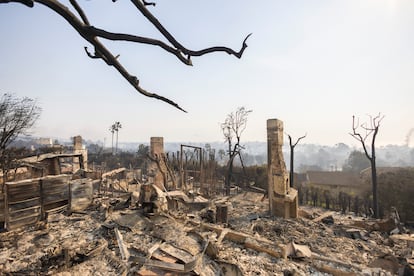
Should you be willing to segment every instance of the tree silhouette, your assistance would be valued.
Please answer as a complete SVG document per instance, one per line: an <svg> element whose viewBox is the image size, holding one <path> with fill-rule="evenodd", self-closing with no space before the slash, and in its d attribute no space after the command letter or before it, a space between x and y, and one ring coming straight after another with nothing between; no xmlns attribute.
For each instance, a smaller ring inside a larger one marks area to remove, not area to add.
<svg viewBox="0 0 414 276"><path fill-rule="evenodd" d="M171 100L158 94L149 92L140 86L139 81L137 77L129 73L127 69L122 65L118 59L119 55L114 55L99 39L104 39L114 41L123 41L127 42L147 44L159 47L165 51L176 56L183 64L191 66L192 64L191 57L196 57L215 52L223 52L240 58L247 46L246 41L250 34L244 39L241 49L238 51L222 46L215 46L199 50L191 50L182 45L160 22L149 10L147 6L155 6L155 3L142 0L131 0L132 6L136 8L161 34L168 42L156 39L130 34L109 32L103 29L95 27L89 20L86 14L76 0L70 0L69 2L76 11L78 15L74 13L66 6L58 0L0 0L0 4L9 3L20 3L29 7L33 7L35 3L41 4L54 11L69 23L80 35L84 39L92 45L95 53L91 53L86 46L84 48L87 55L93 59L102 59L107 65L112 66L139 92L145 96L157 99L165 102L185 112L178 104ZM116 3L116 0L111 1Z"/></svg>
<svg viewBox="0 0 414 276"><path fill-rule="evenodd" d="M35 123L40 116L41 108L36 105L36 101L27 97L20 98L6 93L0 98L0 163L3 173L3 177L6 177L7 172L6 161L7 154L6 153L7 148L20 134L27 134L27 132Z"/></svg>
<svg viewBox="0 0 414 276"><path fill-rule="evenodd" d="M379 219L379 209L378 196L377 181L376 162L375 145L376 137L378 133L381 121L385 117L379 113L378 115L374 117L370 116L369 123L364 123L360 124L359 119L355 120L355 116L353 116L352 133L349 134L360 142L364 150L366 156L370 162L371 168L371 176L372 186L374 217ZM371 153L368 152L367 139L371 136L371 145L370 147ZM364 134L359 133L361 130L365 132Z"/></svg>
<svg viewBox="0 0 414 276"><path fill-rule="evenodd" d="M116 139L116 147L115 154L117 153L118 145L118 135L119 131L122 127L123 126L119 123L121 122L115 122Z"/></svg>
<svg viewBox="0 0 414 276"><path fill-rule="evenodd" d="M121 123L118 121L116 122L115 123L111 125L110 130L112 134L112 154L114 154L113 147L113 136L116 131L116 141L115 154L117 154L118 144L118 133L119 131L122 127Z"/></svg>
<svg viewBox="0 0 414 276"><path fill-rule="evenodd" d="M292 137L288 134L290 149L290 172L289 181L290 187L293 187L294 183L294 149L299 142L301 140L305 138L306 137L306 133L305 135L298 138L295 143L292 143Z"/></svg>
<svg viewBox="0 0 414 276"><path fill-rule="evenodd" d="M234 158L239 155L240 159L240 151L244 148L240 143L241 135L245 129L247 124L247 119L248 115L252 112L252 110L248 110L244 107L239 107L236 111L229 114L227 116L224 123L221 124L221 126L225 140L228 145L228 154L229 158L227 167L227 171L225 181L226 195L230 195L230 186L232 175Z"/></svg>
<svg viewBox="0 0 414 276"><path fill-rule="evenodd" d="M115 131L114 127L114 123L109 129L109 131L110 131L112 135L111 142L111 150L113 156L114 153L114 145L113 140Z"/></svg>

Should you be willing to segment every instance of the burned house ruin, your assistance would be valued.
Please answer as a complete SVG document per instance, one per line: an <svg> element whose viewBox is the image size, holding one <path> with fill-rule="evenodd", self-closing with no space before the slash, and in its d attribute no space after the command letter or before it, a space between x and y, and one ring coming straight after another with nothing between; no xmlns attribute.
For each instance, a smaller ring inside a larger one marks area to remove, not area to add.
<svg viewBox="0 0 414 276"><path fill-rule="evenodd" d="M238 189L229 196L222 196L224 188L209 170L214 169L201 148L189 145L181 145L179 153L164 153L164 137L151 137L148 155L148 169L144 178L141 169L118 168L98 174L86 169L84 154L78 140L73 152L33 157L39 163L32 165L40 175L5 183L0 203L0 216L5 222L6 232L0 233L0 271L10 274L49 274L68 273L72 275L222 275L321 275L395 275L413 272L414 237L406 233L396 220L370 220L298 205L297 191L289 186L288 175L282 154L283 134L283 121L271 118L267 123L268 153L268 194L258 193L259 189Z"/></svg>
<svg viewBox="0 0 414 276"><path fill-rule="evenodd" d="M296 218L298 215L298 195L297 190L289 186L289 175L286 169L282 149L284 132L283 131L283 122L277 119L268 119L267 124L268 159L268 189L270 212L273 215L285 218Z"/></svg>

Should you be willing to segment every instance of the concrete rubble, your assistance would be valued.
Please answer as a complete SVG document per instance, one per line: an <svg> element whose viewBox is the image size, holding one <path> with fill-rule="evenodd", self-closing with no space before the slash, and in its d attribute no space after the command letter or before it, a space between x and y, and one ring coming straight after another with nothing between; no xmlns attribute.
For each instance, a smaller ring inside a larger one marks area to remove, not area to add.
<svg viewBox="0 0 414 276"><path fill-rule="evenodd" d="M184 199L182 207L147 215L141 207L129 200L130 205L122 204L123 208L112 208L124 199L115 200L95 194L92 205L82 211L50 214L45 221L11 231L0 233L0 271L6 275L183 275L412 275L414 260L414 235L403 233L392 235L378 227L372 227L377 221L342 215L336 212L304 207L300 208L298 218L288 219L269 216L269 201L260 193L244 192L230 197L220 197L213 200L203 209L186 206ZM224 204L228 207L227 223L215 223L215 208ZM214 213L206 220L206 213Z"/></svg>

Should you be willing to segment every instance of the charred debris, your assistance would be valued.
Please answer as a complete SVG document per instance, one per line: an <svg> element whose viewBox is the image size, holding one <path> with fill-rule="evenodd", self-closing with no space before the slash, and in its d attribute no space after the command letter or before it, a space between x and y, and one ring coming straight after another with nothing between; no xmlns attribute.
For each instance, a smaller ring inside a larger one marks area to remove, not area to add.
<svg viewBox="0 0 414 276"><path fill-rule="evenodd" d="M268 120L269 155L268 159L269 193L264 193L254 189L233 188L230 196L221 196L224 187L211 181L199 182L196 176L205 173L196 164L190 167L182 159L177 168L172 168L166 163L162 137L152 137L149 156L150 166L146 183L142 182L138 171L121 168L101 174L87 169L87 156L75 142L74 154L50 154L25 160L26 169L21 171L21 179L2 184L0 207L0 220L3 226L0 235L0 270L2 275L228 275L414 275L414 236L399 220L397 210L393 210L391 217L380 220L298 205L297 191L288 185L288 176L281 151L283 140L283 123L278 120ZM198 147L191 147L196 153Z"/></svg>

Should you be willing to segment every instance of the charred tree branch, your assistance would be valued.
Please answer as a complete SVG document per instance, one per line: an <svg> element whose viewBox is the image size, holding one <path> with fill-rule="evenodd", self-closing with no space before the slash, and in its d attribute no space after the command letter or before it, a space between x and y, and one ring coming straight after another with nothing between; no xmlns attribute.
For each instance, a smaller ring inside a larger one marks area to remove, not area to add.
<svg viewBox="0 0 414 276"><path fill-rule="evenodd" d="M181 51L177 49L171 47L162 41L150 38L133 35L128 34L116 33L109 32L92 26L87 26L89 27L85 27L90 34L99 37L114 41L123 41L134 42L138 43L147 44L160 47L166 51L176 56L182 62L187 65L192 65L191 60L188 59L188 57L183 56Z"/></svg>
<svg viewBox="0 0 414 276"><path fill-rule="evenodd" d="M307 134L298 138L294 144L292 142L292 137L288 134L287 134L288 136L290 148L290 170L289 181L290 187L293 187L294 185L294 149L299 142L301 140L305 138Z"/></svg>
<svg viewBox="0 0 414 276"><path fill-rule="evenodd" d="M216 46L196 51L187 49L174 38L151 12L150 13L146 6L155 6L155 2L150 2L143 0L130 0L133 4L142 14L146 19L150 21L169 42L171 46L159 40L127 34L113 33L91 26L89 21L85 13L76 0L70 0L71 4L79 15L79 18L58 0L0 0L0 4L13 2L23 4L29 7L33 7L35 2L43 5L51 9L62 17L87 41L93 45L95 49L95 54L91 54L85 46L85 51L89 57L94 59L101 58L109 65L114 67L137 91L145 96L157 99L165 102L185 112L178 104L169 99L154 93L151 93L139 86L139 80L128 72L117 59L119 55L115 57L98 39L99 37L114 41L119 40L147 44L160 47L164 50L176 56L182 62L187 65L192 65L191 56L200 56L215 52L224 52L237 57L241 58L247 46L246 42L251 33L244 40L241 48L238 52L228 47ZM111 1L116 2L116 0Z"/></svg>
<svg viewBox="0 0 414 276"><path fill-rule="evenodd" d="M237 57L237 58L241 58L245 50L248 46L246 42L248 38L253 34L251 33L247 35L243 42L241 49L237 52L230 48L220 46L212 47L197 51L194 51L186 49L182 49L185 54L192 56L201 56L209 53L216 52L225 52L231 55L233 55Z"/></svg>
<svg viewBox="0 0 414 276"><path fill-rule="evenodd" d="M94 54L92 54L88 51L88 47L85 46L84 48L86 53L89 57L93 59L98 59L103 57L99 55L95 52Z"/></svg>
<svg viewBox="0 0 414 276"><path fill-rule="evenodd" d="M29 7L33 7L34 5L34 1L30 0L0 0L0 4L3 3L7 3L14 2L23 4Z"/></svg>
<svg viewBox="0 0 414 276"><path fill-rule="evenodd" d="M156 6L156 3L154 2L148 2L144 0L143 0L143 4L146 6L150 5L155 6Z"/></svg>
<svg viewBox="0 0 414 276"><path fill-rule="evenodd" d="M364 150L365 154L367 158L370 162L371 168L371 178L372 184L373 202L374 216L379 219L379 213L378 190L377 183L376 162L375 143L378 132L379 131L380 123L384 117L379 114L375 117L370 116L370 127L368 127L366 123L359 125L359 119L355 123L355 116L353 116L352 131L351 136L358 140L361 144ZM366 143L367 138L372 135L371 144L371 156L368 152L368 149ZM358 127L364 129L366 132L365 136L361 135L358 131Z"/></svg>
<svg viewBox="0 0 414 276"><path fill-rule="evenodd" d="M95 55L91 54L85 49L89 57L94 58L101 58L109 65L114 66L121 75L140 93L148 97L157 99L167 103L185 112L187 112L178 105L178 104L167 98L154 93L148 91L139 86L139 82L136 76L131 75L120 63L112 53L99 41L97 36L90 32L86 25L81 21L65 6L56 0L35 0L35 2L42 4L56 12L66 20L81 36L95 47Z"/></svg>
<svg viewBox="0 0 414 276"><path fill-rule="evenodd" d="M75 9L78 13L82 20L83 20L84 24L89 25L90 25L89 21L86 16L84 12L77 2L76 0L70 0L70 2Z"/></svg>
<svg viewBox="0 0 414 276"><path fill-rule="evenodd" d="M139 0L130 0L142 14L145 17L154 25L157 29L173 46L181 51L186 55L191 56L201 56L209 53L216 52L225 52L231 55L233 55L239 58L242 56L244 51L248 46L246 42L251 35L251 34L247 35L243 42L241 49L237 52L230 48L220 46L212 47L201 50L196 51L190 50L186 48L174 38L174 36L169 33L166 29L160 22L146 7L146 5Z"/></svg>

